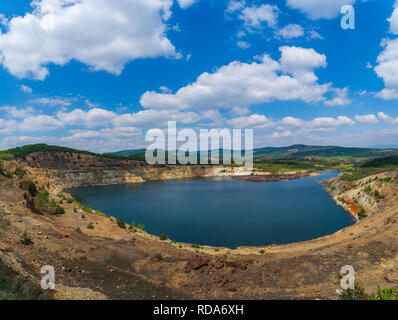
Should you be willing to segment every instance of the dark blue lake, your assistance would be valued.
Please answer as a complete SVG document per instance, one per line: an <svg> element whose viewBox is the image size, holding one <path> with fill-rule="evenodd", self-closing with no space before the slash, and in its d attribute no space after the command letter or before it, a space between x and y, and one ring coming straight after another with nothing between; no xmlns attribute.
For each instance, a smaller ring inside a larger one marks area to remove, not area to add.
<svg viewBox="0 0 398 320"><path fill-rule="evenodd" d="M283 182L260 183L222 179L168 181L108 186L74 188L67 191L83 204L101 210L115 217L121 217L128 223L134 222L145 225L145 230L157 236L164 232L172 239L179 242L195 243L205 245L223 246L233 248L237 246L258 246L287 243L308 240L331 234L354 223L353 219L339 207L333 201L318 181L337 176L337 172L324 172L318 176Z"/></svg>

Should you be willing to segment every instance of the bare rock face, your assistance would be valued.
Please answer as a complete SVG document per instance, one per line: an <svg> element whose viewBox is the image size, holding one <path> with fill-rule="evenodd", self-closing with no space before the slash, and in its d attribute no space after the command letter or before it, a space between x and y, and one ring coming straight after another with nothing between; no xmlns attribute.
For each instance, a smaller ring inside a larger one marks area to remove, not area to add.
<svg viewBox="0 0 398 320"><path fill-rule="evenodd" d="M129 183L140 183L155 180L164 180L188 178L243 175L249 173L242 171L242 168L225 168L221 166L202 165L198 166L160 165L149 165L144 162L126 159L114 159L88 154L83 154L71 152L34 152L25 156L22 160L27 169L27 174L35 181L39 181L38 186L46 186L48 190L53 186L57 186L57 192L67 188L89 186L109 185Z"/></svg>
<svg viewBox="0 0 398 320"><path fill-rule="evenodd" d="M398 283L398 271L394 272L390 272L386 274L385 279L387 281L390 283Z"/></svg>
<svg viewBox="0 0 398 320"><path fill-rule="evenodd" d="M218 270L218 269L222 269L224 267L225 263L223 259L219 258L217 258L213 263L213 267Z"/></svg>
<svg viewBox="0 0 398 320"><path fill-rule="evenodd" d="M208 258L197 255L192 255L188 260L186 267L187 271L194 270L198 270L205 266L207 266L209 262L209 260Z"/></svg>
<svg viewBox="0 0 398 320"><path fill-rule="evenodd" d="M246 271L248 266L254 262L251 260L247 260L243 261L227 261L225 266L233 268L234 271Z"/></svg>
<svg viewBox="0 0 398 320"><path fill-rule="evenodd" d="M155 262L159 262L163 260L163 258L161 254L157 254L151 257L151 261Z"/></svg>

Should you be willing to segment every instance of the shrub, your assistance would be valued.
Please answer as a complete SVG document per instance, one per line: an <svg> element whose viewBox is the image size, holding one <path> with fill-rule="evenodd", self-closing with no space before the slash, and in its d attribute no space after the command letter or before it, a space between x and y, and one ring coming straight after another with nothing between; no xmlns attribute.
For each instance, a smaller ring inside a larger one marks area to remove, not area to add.
<svg viewBox="0 0 398 320"><path fill-rule="evenodd" d="M200 246L197 244L192 244L191 247L193 248L200 249Z"/></svg>
<svg viewBox="0 0 398 320"><path fill-rule="evenodd" d="M378 190L377 189L374 193L374 195L377 200L384 199L385 197L380 194Z"/></svg>
<svg viewBox="0 0 398 320"><path fill-rule="evenodd" d="M65 213L65 209L62 207L58 205L55 210L55 215L63 215Z"/></svg>
<svg viewBox="0 0 398 320"><path fill-rule="evenodd" d="M370 297L366 294L364 289L357 284L355 284L355 288L354 289L350 289L342 290L339 297L342 300L368 300L369 298Z"/></svg>
<svg viewBox="0 0 398 320"><path fill-rule="evenodd" d="M367 216L365 210L362 208L358 215L358 217L360 220L366 218Z"/></svg>
<svg viewBox="0 0 398 320"><path fill-rule="evenodd" d="M95 213L96 215L101 216L105 216L105 213L101 210L97 210Z"/></svg>
<svg viewBox="0 0 398 320"><path fill-rule="evenodd" d="M358 216L359 216L360 219L363 219L367 217L367 215L364 209L361 209L361 210Z"/></svg>
<svg viewBox="0 0 398 320"><path fill-rule="evenodd" d="M94 226L92 222L91 222L87 225L87 229L94 229Z"/></svg>
<svg viewBox="0 0 398 320"><path fill-rule="evenodd" d="M20 179L22 179L24 177L25 173L21 168L17 168L14 172L15 175Z"/></svg>
<svg viewBox="0 0 398 320"><path fill-rule="evenodd" d="M26 231L21 237L20 240L21 244L26 245L26 246L29 245L33 243L31 239L28 235Z"/></svg>
<svg viewBox="0 0 398 320"><path fill-rule="evenodd" d="M145 225L142 224L138 224L137 228L143 231L145 230Z"/></svg>
<svg viewBox="0 0 398 320"><path fill-rule="evenodd" d="M86 212L87 213L92 214L92 208L87 206L84 206L82 210Z"/></svg>
<svg viewBox="0 0 398 320"><path fill-rule="evenodd" d="M260 254L264 254L265 252L262 248L259 252Z"/></svg>
<svg viewBox="0 0 398 320"><path fill-rule="evenodd" d="M163 241L168 240L168 236L164 233L162 233L159 237L159 239Z"/></svg>
<svg viewBox="0 0 398 320"><path fill-rule="evenodd" d="M118 226L119 227L123 229L127 228L126 227L126 225L124 221L121 217L120 217L116 219L116 223Z"/></svg>
<svg viewBox="0 0 398 320"><path fill-rule="evenodd" d="M73 210L75 214L76 212L77 214L77 210L78 211L76 207L75 206Z"/></svg>
<svg viewBox="0 0 398 320"><path fill-rule="evenodd" d="M37 194L38 193L37 188L34 182L30 181L27 184L26 188L28 192L29 192L32 197L35 197Z"/></svg>
<svg viewBox="0 0 398 320"><path fill-rule="evenodd" d="M49 197L49 193L46 191L42 191L35 196L33 200L34 204L34 206L37 210L44 211L46 210L46 206L48 205Z"/></svg>
<svg viewBox="0 0 398 320"><path fill-rule="evenodd" d="M81 216L82 219L85 219L86 217L83 213Z"/></svg>
<svg viewBox="0 0 398 320"><path fill-rule="evenodd" d="M398 300L398 290L394 290L393 288L389 289L384 289L382 290L379 285L377 294L373 294L372 296L372 300Z"/></svg>
<svg viewBox="0 0 398 320"><path fill-rule="evenodd" d="M372 190L370 185L369 185L364 188L364 192L369 195L372 193Z"/></svg>

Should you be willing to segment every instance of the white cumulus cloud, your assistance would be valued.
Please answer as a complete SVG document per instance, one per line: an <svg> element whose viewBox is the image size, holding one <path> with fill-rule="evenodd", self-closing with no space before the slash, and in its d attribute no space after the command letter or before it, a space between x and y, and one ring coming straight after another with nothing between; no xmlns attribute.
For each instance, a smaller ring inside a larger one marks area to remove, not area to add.
<svg viewBox="0 0 398 320"><path fill-rule="evenodd" d="M185 9L189 7L195 3L199 1L200 0L177 0L177 1L181 8Z"/></svg>
<svg viewBox="0 0 398 320"><path fill-rule="evenodd" d="M281 57L279 61L274 60L269 56L265 54L256 61L251 63L246 63L235 61L218 69L213 73L202 73L195 82L180 89L175 93L160 93L148 90L141 98L140 102L143 107L155 109L172 109L193 110L222 108L245 107L255 104L265 103L275 100L299 100L310 103L323 101L325 93L330 89L330 84L318 84L314 69L326 66L326 56L318 53L314 50L294 47L280 47Z"/></svg>
<svg viewBox="0 0 398 320"><path fill-rule="evenodd" d="M347 105L351 103L351 101L348 97L348 88L342 88L344 89L337 88L333 88L332 90L334 93L335 97L332 99L324 102L326 105L331 106L343 106Z"/></svg>
<svg viewBox="0 0 398 320"><path fill-rule="evenodd" d="M74 59L86 65L91 69L96 71L103 70L116 75L120 74L128 62L140 58L152 58L162 56L178 56L173 45L166 36L167 27L165 23L171 16L170 8L173 4L173 0L36 0L32 2L33 12L12 18L6 22L7 32L0 34L0 61L11 74L19 78L29 77L40 80L44 80L49 73L47 65L53 64L62 66ZM190 1L179 0L183 6L187 6Z"/></svg>
<svg viewBox="0 0 398 320"><path fill-rule="evenodd" d="M294 24L289 24L284 27L280 29L275 32L276 36L281 37L285 39L290 39L302 37L304 34L304 30L300 25Z"/></svg>
<svg viewBox="0 0 398 320"><path fill-rule="evenodd" d="M383 50L380 54L377 59L377 64L374 68L376 73L379 78L383 79L385 88L376 94L377 97L387 100L391 100L398 99L398 39L396 38L394 39L383 39L381 45L383 46ZM388 19L387 19L390 24L390 32L394 34L398 35L398 8L396 4L392 16Z"/></svg>
<svg viewBox="0 0 398 320"><path fill-rule="evenodd" d="M287 0L287 4L290 8L299 10L305 14L311 19L313 20L325 18L326 19L331 19L339 15L341 10L342 6L347 5L351 5L355 3L355 0Z"/></svg>
<svg viewBox="0 0 398 320"><path fill-rule="evenodd" d="M39 115L37 116L30 116L26 117L20 125L19 128L20 130L33 132L46 131L52 131L63 127L65 123L63 123L57 119L51 116L45 115Z"/></svg>
<svg viewBox="0 0 398 320"><path fill-rule="evenodd" d="M260 6L249 6L244 8L239 16L239 19L243 20L246 26L256 28L260 27L262 23L266 23L270 27L275 27L277 24L280 11L276 5L264 4Z"/></svg>
<svg viewBox="0 0 398 320"><path fill-rule="evenodd" d="M240 117L231 119L227 121L228 124L236 128L267 128L272 127L276 124L274 122L263 115L253 114L253 115L246 117Z"/></svg>
<svg viewBox="0 0 398 320"><path fill-rule="evenodd" d="M57 115L58 119L63 123L69 125L81 126L85 126L89 128L100 126L104 126L109 125L116 116L114 112L99 108L93 108L88 111L84 111L81 109L75 109L70 112L58 112Z"/></svg>
<svg viewBox="0 0 398 320"><path fill-rule="evenodd" d="M20 87L20 91L21 91L28 94L32 94L33 92L33 90L29 87L25 85L21 85Z"/></svg>
<svg viewBox="0 0 398 320"><path fill-rule="evenodd" d="M355 116L355 120L359 121L358 122L370 124L375 124L379 122L379 121L376 116L372 114L367 114L369 115L359 115Z"/></svg>
<svg viewBox="0 0 398 320"><path fill-rule="evenodd" d="M281 124L287 126L303 128L312 128L335 127L342 126L346 125L351 126L355 124L353 120L346 116L339 116L336 118L326 117L316 118L310 121L308 121L292 117L286 117L280 121Z"/></svg>

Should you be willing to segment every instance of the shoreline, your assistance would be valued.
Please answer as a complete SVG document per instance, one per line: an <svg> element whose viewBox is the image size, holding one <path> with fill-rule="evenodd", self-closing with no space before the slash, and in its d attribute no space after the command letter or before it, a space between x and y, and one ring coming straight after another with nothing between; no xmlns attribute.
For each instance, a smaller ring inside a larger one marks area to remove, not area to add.
<svg viewBox="0 0 398 320"><path fill-rule="evenodd" d="M320 171L309 171L311 172L299 173L277 174L260 175L240 176L236 176L232 177L233 180L246 181L263 183L274 182L279 182L295 180L319 175Z"/></svg>
<svg viewBox="0 0 398 320"><path fill-rule="evenodd" d="M277 243L252 246L238 245L234 248L210 245L201 245L190 242L180 242L169 239L175 247L182 245L186 249L196 252L198 250L192 245L198 245L203 250L216 251L215 255L231 254L238 254L239 249L249 250L254 254L262 254L259 252L252 252L254 250L260 250L266 248L272 248L278 246L284 246L288 247L294 244L304 243L308 241L313 241L322 239L356 224L359 220L346 209L337 203L327 188L327 182L331 179L326 179L319 182L322 186L325 186L324 190L335 204L337 206L343 209L344 213L349 215L354 221L353 225L340 229L333 233L322 236L312 239L286 243L276 244ZM222 179L254 182L259 183L282 182L317 176L324 172L329 172L333 170L326 170L324 171L314 171L297 173L281 174L267 174L247 176L213 176L170 179L154 180L140 182L126 183L124 184L142 184L150 182L174 182L198 180L205 180ZM159 236L140 229L140 233L147 236L152 239L162 242L159 238ZM117 220L117 216L109 215L101 209L91 209L95 212L103 212L106 216ZM76 202L79 203L71 194L64 190L61 191ZM84 213L80 207L79 213ZM89 188L94 186L82 186ZM225 253L218 252L223 250ZM259 180L252 180L252 178L257 179ZM326 181L326 185L322 183ZM85 207L83 203L81 207ZM130 224L126 223L127 227Z"/></svg>
<svg viewBox="0 0 398 320"><path fill-rule="evenodd" d="M153 296L146 288L156 291L156 297L179 296L195 299L293 299L337 298L335 291L340 280L333 276L339 272L341 265L350 264L356 268L358 281L370 292L377 290L377 285L388 286L386 279L395 263L398 269L398 220L397 199L392 196L398 190L398 186L388 184L378 191L387 196L382 201L380 210L376 211L365 220L329 235L311 240L287 244L251 247L240 247L234 250L207 246L194 247L190 244L174 243L170 240L162 241L158 237L139 230L135 233L117 226L114 218L85 213L85 218L81 209L74 211L76 204L63 201L65 214L58 216L42 215L32 212L24 199L25 191L19 187L19 181L1 177L0 183L8 188L0 188L0 223L4 224L5 229L0 229L0 244L1 258L17 271L27 269L35 279L41 279L40 266L47 264L54 266L60 286L56 296L65 299L72 297L67 293L62 295L63 288L78 287L88 288L110 299L137 299ZM37 180L40 186L44 186L49 182L54 182L50 196L57 197L56 180L50 180L43 171L28 171L29 179ZM335 191L331 193L332 197L347 196L358 191L343 188L343 182L337 182ZM19 239L26 230L34 243L30 246L22 246ZM125 287L121 282L122 278L133 285ZM379 176L379 180L372 182L378 185L383 178ZM16 261L20 261L26 267L22 268ZM99 296L86 295L95 299ZM86 227L91 223L94 229ZM172 291L163 291L164 287Z"/></svg>

